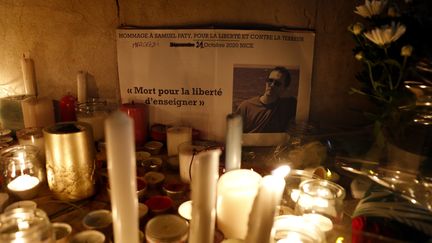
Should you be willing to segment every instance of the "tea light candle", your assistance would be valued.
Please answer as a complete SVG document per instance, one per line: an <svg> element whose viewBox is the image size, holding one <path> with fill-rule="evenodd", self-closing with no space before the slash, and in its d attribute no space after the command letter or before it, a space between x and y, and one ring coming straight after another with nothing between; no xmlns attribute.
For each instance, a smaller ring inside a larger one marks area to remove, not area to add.
<svg viewBox="0 0 432 243"><path fill-rule="evenodd" d="M268 175L263 178L257 195L254 202L250 216L249 215L248 232L246 238L246 242L251 243L255 243L268 242L273 224L276 208L280 203L285 186L285 182L284 177L280 176L272 175Z"/></svg>
<svg viewBox="0 0 432 243"><path fill-rule="evenodd" d="M10 191L17 196L22 199L29 199L35 197L38 192L38 186L40 182L40 181L37 177L29 175L20 175L14 179L10 182L9 182L7 186Z"/></svg>
<svg viewBox="0 0 432 243"><path fill-rule="evenodd" d="M51 125L55 123L54 110L53 104L52 100L45 98L30 97L25 99L21 103L24 123L25 127L45 127Z"/></svg>
<svg viewBox="0 0 432 243"><path fill-rule="evenodd" d="M217 184L217 226L223 233L226 238L244 239L246 237L248 221L254 199L256 195L262 178L259 174L251 170L241 169L237 170L233 170L226 173L221 176Z"/></svg>
<svg viewBox="0 0 432 243"><path fill-rule="evenodd" d="M135 148L133 126L133 120L121 111L115 111L106 119L105 126L107 156L110 188L111 192L110 195L113 218L115 218L114 225L114 242L138 242L139 238L138 225L138 200L136 192L137 188L136 175L136 167Z"/></svg>
<svg viewBox="0 0 432 243"><path fill-rule="evenodd" d="M37 96L36 76L35 73L34 64L33 60L29 57L29 54L23 54L21 61L21 65L23 76L25 94L32 96Z"/></svg>
<svg viewBox="0 0 432 243"><path fill-rule="evenodd" d="M192 128L188 127L172 127L167 129L167 148L168 156L177 155L178 153L178 149L179 145L185 142L192 141Z"/></svg>
<svg viewBox="0 0 432 243"><path fill-rule="evenodd" d="M242 123L242 117L238 114L229 114L227 117L227 124L226 145L225 168L227 172L234 169L241 169L241 142L243 130Z"/></svg>
<svg viewBox="0 0 432 243"><path fill-rule="evenodd" d="M87 73L83 71L78 71L77 76L77 97L78 103L85 103L87 100L87 78L86 80Z"/></svg>
<svg viewBox="0 0 432 243"><path fill-rule="evenodd" d="M148 120L147 111L148 113L147 105L143 104L135 103L130 103L126 104L122 104L120 108L120 110L124 112L130 117L134 120L134 128L135 140L136 146L141 147L145 144L147 137L148 131Z"/></svg>
<svg viewBox="0 0 432 243"><path fill-rule="evenodd" d="M194 173L191 187L192 207L192 216L189 234L189 243L213 242L214 238L216 206L216 189L218 176L219 161L219 157L222 151L218 149L202 152L197 155L197 162L193 165L195 173Z"/></svg>

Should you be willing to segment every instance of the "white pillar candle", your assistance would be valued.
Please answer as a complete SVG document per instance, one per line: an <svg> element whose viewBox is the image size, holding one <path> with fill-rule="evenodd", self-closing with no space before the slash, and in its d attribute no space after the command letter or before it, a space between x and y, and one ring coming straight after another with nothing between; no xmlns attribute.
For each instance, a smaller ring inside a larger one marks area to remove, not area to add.
<svg viewBox="0 0 432 243"><path fill-rule="evenodd" d="M45 143L43 135L42 129L37 127L33 127L29 128L25 128L17 131L16 134L18 141L19 145L31 145L35 146L39 148L39 151L43 159L45 159Z"/></svg>
<svg viewBox="0 0 432 243"><path fill-rule="evenodd" d="M105 124L106 144L110 189L111 206L114 220L113 228L114 230L114 242L125 242L136 243L139 241L138 222L138 200L136 192L137 188L136 183L136 169L135 146L133 124L133 120L123 113L119 111L114 111L106 120Z"/></svg>
<svg viewBox="0 0 432 243"><path fill-rule="evenodd" d="M94 141L104 140L105 136L104 127L104 122L105 120L108 116L108 112L102 111L96 111L89 115L82 115L78 114L77 119L77 121L89 123L91 125L93 133L93 137Z"/></svg>
<svg viewBox="0 0 432 243"><path fill-rule="evenodd" d="M192 165L196 159L195 155L199 152L203 150L205 148L204 146L194 145L190 142L186 142L179 145L178 155L179 159L179 171L182 182L186 183L190 183L190 179L193 175L194 173L193 171L194 169Z"/></svg>
<svg viewBox="0 0 432 243"><path fill-rule="evenodd" d="M31 97L24 99L21 103L24 123L25 127L45 127L51 125L55 123L54 109L52 100L46 98Z"/></svg>
<svg viewBox="0 0 432 243"><path fill-rule="evenodd" d="M230 171L222 175L219 180L217 186L217 226L223 233L226 238L245 239L247 231L247 225L253 202L258 190L262 177L257 173L251 170L240 169Z"/></svg>
<svg viewBox="0 0 432 243"><path fill-rule="evenodd" d="M246 242L251 243L267 243L270 239L270 235L275 215L276 208L279 204L281 200L285 185L285 181L283 177L279 176L272 175L268 175L263 178L257 195L254 202L250 216L249 215L248 232L246 238Z"/></svg>
<svg viewBox="0 0 432 243"><path fill-rule="evenodd" d="M23 54L23 56L21 60L21 65L23 76L25 94L28 95L33 96L37 96L36 76L35 74L34 63L32 59L30 58L28 54Z"/></svg>
<svg viewBox="0 0 432 243"><path fill-rule="evenodd" d="M231 114L227 116L227 124L226 145L225 168L227 172L234 169L241 169L241 142L243 130L242 121L242 117L237 114Z"/></svg>
<svg viewBox="0 0 432 243"><path fill-rule="evenodd" d="M193 165L195 173L194 173L191 187L192 201L192 216L189 234L189 242L192 243L213 242L214 238L216 211L216 191L218 175L219 161L219 157L222 152L218 149L202 152L197 155L197 162Z"/></svg>
<svg viewBox="0 0 432 243"><path fill-rule="evenodd" d="M167 148L168 156L178 155L178 146L183 143L185 142L192 141L192 128L188 127L172 127L167 129Z"/></svg>
<svg viewBox="0 0 432 243"><path fill-rule="evenodd" d="M79 71L77 74L77 97L78 103L83 103L87 101L87 78L86 80L87 73L83 71Z"/></svg>

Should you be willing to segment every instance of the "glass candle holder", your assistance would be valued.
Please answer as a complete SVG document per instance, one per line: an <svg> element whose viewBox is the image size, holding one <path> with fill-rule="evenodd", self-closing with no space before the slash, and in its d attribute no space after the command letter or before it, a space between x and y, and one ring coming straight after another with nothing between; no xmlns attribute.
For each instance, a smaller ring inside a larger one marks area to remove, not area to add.
<svg viewBox="0 0 432 243"><path fill-rule="evenodd" d="M93 137L94 141L99 141L105 139L104 130L104 121L108 116L110 112L110 107L107 101L98 99L93 99L86 102L78 104L77 109L77 121L89 123L91 125L93 132Z"/></svg>
<svg viewBox="0 0 432 243"><path fill-rule="evenodd" d="M26 243L55 243L55 238L53 229L48 217L45 212L40 209L18 208L6 212L0 215L0 242L9 243L15 242Z"/></svg>
<svg viewBox="0 0 432 243"><path fill-rule="evenodd" d="M30 199L35 197L39 193L40 186L45 179L45 173L38 157L38 153L39 151L37 147L30 145L16 145L2 151L1 156L3 171L3 180L9 192L21 199Z"/></svg>
<svg viewBox="0 0 432 243"><path fill-rule="evenodd" d="M322 231L315 225L306 220L302 216L286 215L275 217L271 235L271 239L270 243L287 243L291 242L316 243L325 242L325 237Z"/></svg>
<svg viewBox="0 0 432 243"><path fill-rule="evenodd" d="M298 170L292 169L286 177L285 175L285 186L284 193L282 197L281 204L279 210L279 214L294 214L295 207L300 193L299 186L303 181L310 179L318 179L318 177L312 173L308 171L304 170Z"/></svg>
<svg viewBox="0 0 432 243"><path fill-rule="evenodd" d="M335 224L341 223L343 216L343 201L345 197L345 192L344 188L337 184L330 181L318 179L310 179L302 182L299 187L299 195L295 209L296 213L301 215L308 214L318 214L327 218L331 220Z"/></svg>

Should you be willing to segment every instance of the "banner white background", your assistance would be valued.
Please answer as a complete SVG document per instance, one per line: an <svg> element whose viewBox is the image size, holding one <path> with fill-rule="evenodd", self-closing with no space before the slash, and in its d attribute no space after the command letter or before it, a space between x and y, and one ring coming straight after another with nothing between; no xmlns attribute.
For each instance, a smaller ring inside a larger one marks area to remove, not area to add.
<svg viewBox="0 0 432 243"><path fill-rule="evenodd" d="M307 120L309 112L310 86L312 69L314 44L314 32L283 31L233 30L207 29L186 29L166 30L144 29L117 29L117 51L121 98L123 103L132 101L149 104L149 118L150 124L159 123L170 125L188 125L201 131L203 138L221 141L225 139L226 115L232 112L233 92L233 70L235 66L283 66L299 68L299 88L297 98L298 102L296 120Z"/></svg>

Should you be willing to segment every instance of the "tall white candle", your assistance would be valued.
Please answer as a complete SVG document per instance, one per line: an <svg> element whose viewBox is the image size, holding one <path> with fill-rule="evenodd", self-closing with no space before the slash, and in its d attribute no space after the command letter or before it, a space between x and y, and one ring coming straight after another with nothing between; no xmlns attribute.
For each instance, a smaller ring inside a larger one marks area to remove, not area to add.
<svg viewBox="0 0 432 243"><path fill-rule="evenodd" d="M272 228L275 215L276 206L280 203L285 186L285 181L283 177L272 175L266 175L263 179L258 193L254 201L252 210L250 216L249 215L248 231L246 239L246 242L251 243L265 243L269 242L271 230Z"/></svg>
<svg viewBox="0 0 432 243"><path fill-rule="evenodd" d="M172 127L167 129L167 148L168 156L178 155L178 146L183 143L185 142L192 141L192 128L188 127Z"/></svg>
<svg viewBox="0 0 432 243"><path fill-rule="evenodd" d="M27 127L45 127L54 124L55 120L54 109L52 100L45 98L34 97L30 97L22 100L21 105L23 114L24 126Z"/></svg>
<svg viewBox="0 0 432 243"><path fill-rule="evenodd" d="M194 172L193 164L197 159L195 156L198 152L204 150L205 147L203 146L198 145L194 145L190 142L186 142L179 145L179 152L178 150L179 156L179 171L182 182L186 183L190 183L190 178L193 177Z"/></svg>
<svg viewBox="0 0 432 243"><path fill-rule="evenodd" d="M230 171L222 175L219 180L217 186L217 226L223 233L226 238L246 239L247 227L249 215L262 178L259 174L251 170L240 169Z"/></svg>
<svg viewBox="0 0 432 243"><path fill-rule="evenodd" d="M106 119L105 124L106 144L109 178L111 203L113 218L116 219L113 223L114 233L114 242L125 242L136 243L139 241L138 222L138 199L136 193L136 169L135 146L133 124L133 120L123 113L119 111L115 111Z"/></svg>
<svg viewBox="0 0 432 243"><path fill-rule="evenodd" d="M28 95L33 96L37 96L36 76L35 74L34 63L32 59L30 58L28 54L23 54L21 61L21 65L23 76L25 94Z"/></svg>
<svg viewBox="0 0 432 243"><path fill-rule="evenodd" d="M226 143L226 147L225 168L227 172L234 169L241 169L241 142L243 130L242 121L242 117L238 114L229 114L227 117L227 126Z"/></svg>
<svg viewBox="0 0 432 243"><path fill-rule="evenodd" d="M213 242L214 238L216 211L216 189L218 176L219 158L221 151L218 149L202 152L197 157L197 162L193 165L195 173L193 175L191 191L192 195L192 216L189 234L189 242L192 243Z"/></svg>
<svg viewBox="0 0 432 243"><path fill-rule="evenodd" d="M83 103L87 101L87 81L86 77L87 73L83 71L79 71L77 74L77 97L78 103Z"/></svg>

